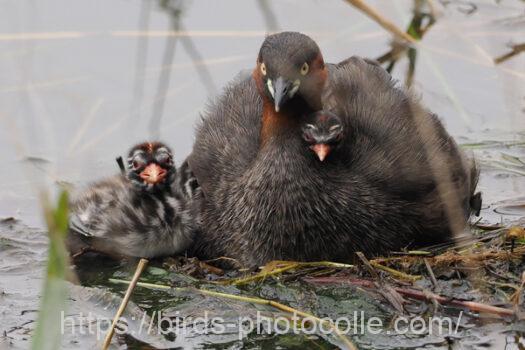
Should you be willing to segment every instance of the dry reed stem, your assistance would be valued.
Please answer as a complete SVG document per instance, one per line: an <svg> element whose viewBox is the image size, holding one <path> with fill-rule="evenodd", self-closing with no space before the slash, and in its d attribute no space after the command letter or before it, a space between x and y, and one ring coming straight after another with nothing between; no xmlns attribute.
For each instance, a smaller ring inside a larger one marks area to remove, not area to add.
<svg viewBox="0 0 525 350"><path fill-rule="evenodd" d="M422 278L422 276L418 275L410 275L394 269L380 264L372 261L370 263L374 268L382 270L392 275L393 276L407 281L414 282Z"/></svg>
<svg viewBox="0 0 525 350"><path fill-rule="evenodd" d="M475 302L458 300L448 298L431 293L424 293L416 290L400 288L395 288L396 291L401 294L415 299L431 301L434 300L441 304L445 304L459 306L467 308L473 311L485 313L495 314L501 316L515 316L515 312L513 310L495 306L483 304Z"/></svg>
<svg viewBox="0 0 525 350"><path fill-rule="evenodd" d="M122 315L128 303L132 293L137 283L140 276L149 261L145 259L140 259L136 269L133 277L129 284L128 288L116 314L115 315L110 328L104 340L102 348L104 350L108 349L112 339L113 333L114 335L114 330L118 321Z"/></svg>
<svg viewBox="0 0 525 350"><path fill-rule="evenodd" d="M381 15L378 11L371 7L362 0L344 0L348 3L352 5L364 13L385 29L401 40L406 41L410 43L414 43L417 41L408 34L400 29L392 22Z"/></svg>
<svg viewBox="0 0 525 350"><path fill-rule="evenodd" d="M277 275L287 271L292 270L297 268L314 267L348 268L355 267L352 265L348 264L325 261L315 262L306 262L284 261L271 261L262 268L261 272L251 276L239 279L227 280L218 282L221 284L240 285L249 283L254 281L266 279L268 277Z"/></svg>

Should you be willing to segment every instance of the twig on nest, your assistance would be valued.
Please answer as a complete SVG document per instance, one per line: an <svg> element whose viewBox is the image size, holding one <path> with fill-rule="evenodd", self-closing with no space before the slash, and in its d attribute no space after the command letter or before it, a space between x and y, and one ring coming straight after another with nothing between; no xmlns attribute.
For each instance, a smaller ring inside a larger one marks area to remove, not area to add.
<svg viewBox="0 0 525 350"><path fill-rule="evenodd" d="M422 276L418 275L410 275L394 269L386 266L384 266L376 262L372 261L369 263L374 267L383 271L387 272L393 276L394 276L407 281L414 282L422 278Z"/></svg>
<svg viewBox="0 0 525 350"><path fill-rule="evenodd" d="M374 279L379 280L379 276L369 261L364 255L362 252L356 252L356 256L359 258L366 268L370 274Z"/></svg>
<svg viewBox="0 0 525 350"><path fill-rule="evenodd" d="M430 264L426 258L423 258L424 262L430 277L430 278L435 290L439 290L439 286L437 280Z"/></svg>
<svg viewBox="0 0 525 350"><path fill-rule="evenodd" d="M254 281L266 279L268 277L278 275L290 270L302 268L319 267L342 268L350 268L355 267L352 265L327 261L309 262L283 261L278 260L272 261L266 264L259 273L248 277L237 279L221 281L220 284L241 285L249 283Z"/></svg>
<svg viewBox="0 0 525 350"><path fill-rule="evenodd" d="M376 281L374 285L379 293L400 313L404 313L404 308L403 304L405 302L403 298L393 287L381 280L374 268L374 265L366 258L362 252L355 253L362 262L372 276ZM384 266L378 265L380 266L384 268Z"/></svg>
<svg viewBox="0 0 525 350"><path fill-rule="evenodd" d="M488 305L470 301L466 301L451 299L431 293L425 293L417 290L411 289L399 288L395 288L397 292L408 297L420 300L425 300L430 301L434 300L442 304L445 304L463 307L468 309L472 311L488 313L495 314L501 316L515 316L515 312L513 310L505 308Z"/></svg>

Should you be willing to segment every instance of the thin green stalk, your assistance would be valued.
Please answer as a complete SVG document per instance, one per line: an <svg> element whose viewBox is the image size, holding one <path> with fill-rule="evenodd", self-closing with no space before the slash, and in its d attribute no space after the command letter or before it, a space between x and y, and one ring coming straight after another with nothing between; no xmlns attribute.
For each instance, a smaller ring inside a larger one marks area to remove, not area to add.
<svg viewBox="0 0 525 350"><path fill-rule="evenodd" d="M43 196L42 203L43 201L44 215L48 227L49 243L49 248L46 274L42 293L42 297L35 332L33 336L31 347L34 350L54 350L61 347L61 318L64 314L68 292L66 281L70 274L69 265L69 256L65 244L65 240L68 230L68 199L67 192L63 191L60 195L56 209L52 207L47 196Z"/></svg>

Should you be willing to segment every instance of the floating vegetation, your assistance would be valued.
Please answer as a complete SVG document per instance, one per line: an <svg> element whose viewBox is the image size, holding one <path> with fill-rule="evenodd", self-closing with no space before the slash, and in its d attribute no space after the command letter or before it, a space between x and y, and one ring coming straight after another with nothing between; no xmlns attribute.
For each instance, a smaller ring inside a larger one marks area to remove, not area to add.
<svg viewBox="0 0 525 350"><path fill-rule="evenodd" d="M272 261L254 272L248 273L243 269L226 270L216 267L218 274L209 273L198 279L181 280L180 275L164 269L158 267L150 271L137 286L166 293L164 300L186 300L185 304L169 308L171 313L192 308L194 317L212 312L227 315L232 303L252 304L247 308L236 309L239 316L252 317L254 310L269 312L274 308L291 316L308 319L317 322L327 322L326 318L344 315L348 316L363 309L374 314L362 301L375 300L383 311L378 313L392 324L398 317L405 317L409 320L424 316L439 317L459 317L457 327L460 333L468 331L469 325L503 324L523 320L522 300L525 281L523 276L525 249L525 230L523 224L489 231L481 230L473 236L459 238L459 243L435 246L422 251L397 252L391 256L370 259L358 253L359 263L353 265L329 262L316 262ZM338 331L333 323L327 323L338 339L324 338L340 347L352 349L365 343L362 337ZM194 271L203 267L195 258L177 262L179 270ZM214 308L213 300L229 300L219 311ZM111 277L107 282L127 285L129 280ZM361 301L348 309L342 305L356 298ZM347 292L361 294L349 299ZM246 342L250 337L249 333L243 336ZM328 299L336 304L327 305Z"/></svg>
<svg viewBox="0 0 525 350"><path fill-rule="evenodd" d="M504 141L488 140L478 142L464 143L460 145L461 148L473 151L476 157L476 161L483 166L489 168L493 168L506 171L515 174L525 176L525 141L520 140L516 141Z"/></svg>

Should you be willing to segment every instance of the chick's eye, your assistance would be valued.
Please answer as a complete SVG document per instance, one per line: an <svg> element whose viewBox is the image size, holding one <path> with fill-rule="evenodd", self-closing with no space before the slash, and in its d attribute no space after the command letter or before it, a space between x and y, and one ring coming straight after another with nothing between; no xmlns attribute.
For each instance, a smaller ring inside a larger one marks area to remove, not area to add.
<svg viewBox="0 0 525 350"><path fill-rule="evenodd" d="M313 136L310 132L305 132L303 135L304 140L309 143L313 143L315 140Z"/></svg>
<svg viewBox="0 0 525 350"><path fill-rule="evenodd" d="M307 74L309 71L309 66L306 62L302 65L301 69L301 73L303 76Z"/></svg>
<svg viewBox="0 0 525 350"><path fill-rule="evenodd" d="M159 163L166 164L171 164L172 160L171 156L169 154L165 153L161 153L161 154L157 156L157 160Z"/></svg>
<svg viewBox="0 0 525 350"><path fill-rule="evenodd" d="M145 164L145 163L141 158L137 157L131 161L131 165L134 170L136 170L144 166Z"/></svg>
<svg viewBox="0 0 525 350"><path fill-rule="evenodd" d="M317 129L315 125L311 124L306 124L305 129L310 130L315 130Z"/></svg>
<svg viewBox="0 0 525 350"><path fill-rule="evenodd" d="M261 63L260 68L261 72L265 77L267 73L265 63Z"/></svg>

